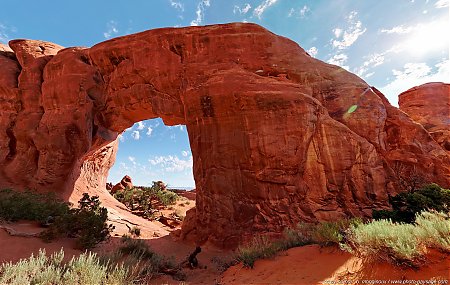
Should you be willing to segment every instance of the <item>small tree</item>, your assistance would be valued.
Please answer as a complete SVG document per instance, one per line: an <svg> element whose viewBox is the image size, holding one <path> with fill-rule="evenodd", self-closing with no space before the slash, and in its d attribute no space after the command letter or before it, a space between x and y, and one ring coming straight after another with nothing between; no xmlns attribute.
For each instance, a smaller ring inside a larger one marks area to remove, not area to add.
<svg viewBox="0 0 450 285"><path fill-rule="evenodd" d="M426 184L426 180L419 173L417 170L416 165L409 165L405 163L400 161L396 161L392 169L397 179L398 184L402 192L408 192L410 193L423 186Z"/></svg>

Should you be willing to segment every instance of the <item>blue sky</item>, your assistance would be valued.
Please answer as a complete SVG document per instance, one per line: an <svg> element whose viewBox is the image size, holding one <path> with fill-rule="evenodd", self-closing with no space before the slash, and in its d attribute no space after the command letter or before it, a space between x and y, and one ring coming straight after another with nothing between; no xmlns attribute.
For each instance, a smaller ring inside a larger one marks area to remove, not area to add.
<svg viewBox="0 0 450 285"><path fill-rule="evenodd" d="M408 88L430 81L450 82L449 43L450 28L449 17L449 0L242 0L115 0L39 1L21 0L20 5L15 1L3 1L0 8L0 43L16 38L25 38L46 40L65 46L90 46L110 38L160 27L172 27L233 22L255 22L277 34L285 36L297 42L313 56L327 62L339 65L363 78L367 82L381 90L393 104L397 106L397 95ZM152 180L162 180L173 186L195 186L192 174L192 158L185 126L166 127L159 118L138 123L122 134L116 162L110 173L109 180L115 183L125 174L131 175L135 184L142 185L150 184Z"/></svg>

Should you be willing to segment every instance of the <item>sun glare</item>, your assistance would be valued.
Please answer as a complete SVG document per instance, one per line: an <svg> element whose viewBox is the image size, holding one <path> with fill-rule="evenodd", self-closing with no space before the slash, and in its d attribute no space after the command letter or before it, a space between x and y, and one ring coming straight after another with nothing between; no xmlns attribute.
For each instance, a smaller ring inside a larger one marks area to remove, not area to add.
<svg viewBox="0 0 450 285"><path fill-rule="evenodd" d="M445 48L449 46L449 39L448 35L449 31L449 22L447 18L443 18L438 20L425 24L417 26L413 31L410 36L405 43L406 49L413 55L418 56L437 51Z"/></svg>

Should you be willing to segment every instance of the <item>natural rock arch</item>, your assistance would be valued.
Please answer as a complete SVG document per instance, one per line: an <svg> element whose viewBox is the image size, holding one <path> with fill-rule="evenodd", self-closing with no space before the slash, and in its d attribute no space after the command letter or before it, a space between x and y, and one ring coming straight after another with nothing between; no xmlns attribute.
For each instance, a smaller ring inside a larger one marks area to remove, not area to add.
<svg viewBox="0 0 450 285"><path fill-rule="evenodd" d="M9 42L14 53L5 50L0 53L0 94L2 111L0 145L0 185L59 192L67 196L76 196L83 192L103 192L107 173L114 160L118 134L138 121L161 117L167 125L182 124L187 126L194 162L194 175L198 192L196 210L189 213L183 228L183 235L195 233L199 241L209 241L222 246L233 246L252 232L280 232L282 228L300 221L329 220L347 216L369 215L374 207L386 207L388 194L396 193L396 178L390 166L397 161L414 165L429 180L449 185L449 156L420 125L416 124L406 115L390 105L381 93L356 76L338 67L324 63L311 57L294 42L274 34L254 24L237 23L202 27L157 29L110 40L88 48L65 48L43 41L17 40Z"/></svg>

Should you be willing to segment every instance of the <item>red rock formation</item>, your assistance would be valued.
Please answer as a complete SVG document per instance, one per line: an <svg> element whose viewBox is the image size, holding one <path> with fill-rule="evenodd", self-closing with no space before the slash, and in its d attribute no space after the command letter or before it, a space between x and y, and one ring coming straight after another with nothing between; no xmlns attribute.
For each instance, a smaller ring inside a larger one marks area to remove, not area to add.
<svg viewBox="0 0 450 285"><path fill-rule="evenodd" d="M427 83L410 89L404 92L399 95L399 105L401 110L405 112L415 121L421 124L445 150L450 151L450 84L440 83Z"/></svg>
<svg viewBox="0 0 450 285"><path fill-rule="evenodd" d="M132 181L130 176L126 175L121 180L121 181L112 187L111 192L112 194L118 191L119 190L129 189L133 188L133 186Z"/></svg>
<svg viewBox="0 0 450 285"><path fill-rule="evenodd" d="M253 232L280 232L284 227L301 221L330 220L347 216L370 215L373 208L387 207L387 195L399 192L396 164L412 167L426 179L450 186L450 157L431 137L428 132L402 112L390 105L381 93L353 74L313 58L295 43L253 24L236 23L203 27L157 29L106 41L88 49L76 48L61 49L49 43L22 40L9 43L14 52L0 52L0 104L2 109L0 145L0 186L28 187L78 196L83 192L101 193L104 189L106 174L114 160L118 134L138 121L161 117L167 125L186 124L194 160L194 174L197 192L196 210L188 212L182 235L196 236L199 241L209 241L222 246L232 246Z"/></svg>

